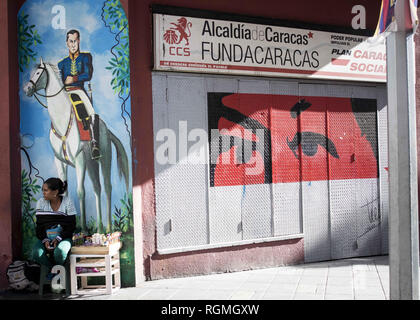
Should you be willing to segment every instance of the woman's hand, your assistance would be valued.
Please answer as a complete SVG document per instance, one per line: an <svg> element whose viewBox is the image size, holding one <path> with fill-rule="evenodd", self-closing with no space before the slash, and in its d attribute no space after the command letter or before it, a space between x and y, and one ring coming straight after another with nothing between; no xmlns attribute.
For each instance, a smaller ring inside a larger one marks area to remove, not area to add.
<svg viewBox="0 0 420 320"><path fill-rule="evenodd" d="M58 244L58 240L56 239L54 239L51 244L52 244L52 249L55 249L56 248Z"/></svg>
<svg viewBox="0 0 420 320"><path fill-rule="evenodd" d="M48 241L47 240L44 244L45 248L48 250L52 250L55 248L50 246L50 242Z"/></svg>

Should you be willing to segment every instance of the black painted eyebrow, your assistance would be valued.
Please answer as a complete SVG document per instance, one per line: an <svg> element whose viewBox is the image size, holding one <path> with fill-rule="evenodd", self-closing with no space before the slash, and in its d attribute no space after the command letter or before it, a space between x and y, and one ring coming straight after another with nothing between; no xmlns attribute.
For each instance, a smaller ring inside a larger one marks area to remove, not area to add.
<svg viewBox="0 0 420 320"><path fill-rule="evenodd" d="M339 159L340 158L336 148L333 142L327 137L321 134L312 132L297 132L292 140L290 142L288 137L285 138L289 147L294 154L296 159L300 159L297 153L298 146L301 144L302 152L308 156L313 156L317 151L318 146L323 147L329 154L335 158Z"/></svg>
<svg viewBox="0 0 420 320"><path fill-rule="evenodd" d="M305 101L305 99L302 99L294 105L291 109L290 111L292 119L293 118L297 118L299 115L313 105L309 102Z"/></svg>
<svg viewBox="0 0 420 320"><path fill-rule="evenodd" d="M209 130L214 129L218 129L218 124L219 120L223 118L239 125L255 134L255 130L260 129L264 130L264 136L265 148L262 150L258 150L262 155L264 162L264 183L272 183L272 161L271 130L267 127L257 120L250 117L233 108L227 106L223 104L222 99L227 96L234 95L234 93L208 93L208 105L213 107L209 112L208 125ZM220 137L221 136L219 130L218 131L218 135L213 137L209 134L210 152L210 157L213 157L213 152L219 155L224 151L220 149L220 145L217 145ZM214 182L216 164L210 164L210 183L213 188ZM253 140L253 151L256 151L256 142ZM212 144L216 144L216 148L213 149ZM247 139L241 138L244 142Z"/></svg>

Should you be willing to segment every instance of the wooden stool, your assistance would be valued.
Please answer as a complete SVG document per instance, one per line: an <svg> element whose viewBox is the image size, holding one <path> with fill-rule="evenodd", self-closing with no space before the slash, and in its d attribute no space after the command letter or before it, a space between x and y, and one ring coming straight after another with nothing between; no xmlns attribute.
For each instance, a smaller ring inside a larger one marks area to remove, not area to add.
<svg viewBox="0 0 420 320"><path fill-rule="evenodd" d="M120 243L116 243L106 247L72 247L72 252L70 256L71 291L71 295L91 293L101 293L112 294L121 287L119 250L120 248ZM105 277L105 285L88 285L87 281L87 277ZM95 268L99 269L99 272L93 272L77 273L76 268ZM78 288L77 278L81 277L81 287L79 290ZM112 280L114 275L114 285Z"/></svg>

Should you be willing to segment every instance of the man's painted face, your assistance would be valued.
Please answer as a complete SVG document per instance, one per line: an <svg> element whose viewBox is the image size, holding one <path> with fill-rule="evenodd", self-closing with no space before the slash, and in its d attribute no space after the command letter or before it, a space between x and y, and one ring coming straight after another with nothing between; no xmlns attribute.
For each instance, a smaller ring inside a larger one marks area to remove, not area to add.
<svg viewBox="0 0 420 320"><path fill-rule="evenodd" d="M338 180L372 178L376 178L378 174L376 114L376 100L328 97L303 97L284 95L208 93L209 113L209 129L213 129L210 141L210 157L218 161L212 161L210 168L210 186L225 186L306 181ZM258 167L262 170L247 170ZM256 172L258 174L250 174L246 172Z"/></svg>
<svg viewBox="0 0 420 320"><path fill-rule="evenodd" d="M79 45L80 41L77 33L73 34L69 34L68 36L67 43L67 47L68 47L71 54L74 54L79 51Z"/></svg>

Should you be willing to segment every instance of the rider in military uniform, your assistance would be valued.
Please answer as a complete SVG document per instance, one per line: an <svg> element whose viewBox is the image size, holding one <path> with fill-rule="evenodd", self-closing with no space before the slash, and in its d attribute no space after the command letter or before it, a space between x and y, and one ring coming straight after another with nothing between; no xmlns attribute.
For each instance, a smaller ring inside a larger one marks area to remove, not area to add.
<svg viewBox="0 0 420 320"><path fill-rule="evenodd" d="M80 44L80 33L76 30L71 30L67 32L66 44L69 50L69 56L63 59L58 63L58 67L61 72L62 80L71 100L75 107L77 117L82 121L86 130L88 128L92 139L91 142L91 151L92 159L97 159L101 156L99 148L99 115L95 113L91 101L87 95L84 85L84 81L91 81L93 71L92 60L92 55L87 52L80 52L79 46Z"/></svg>

